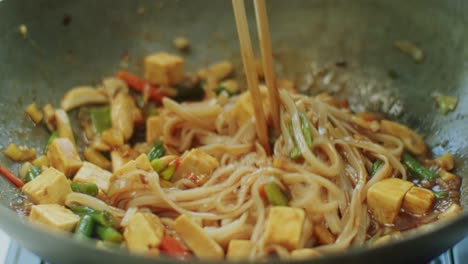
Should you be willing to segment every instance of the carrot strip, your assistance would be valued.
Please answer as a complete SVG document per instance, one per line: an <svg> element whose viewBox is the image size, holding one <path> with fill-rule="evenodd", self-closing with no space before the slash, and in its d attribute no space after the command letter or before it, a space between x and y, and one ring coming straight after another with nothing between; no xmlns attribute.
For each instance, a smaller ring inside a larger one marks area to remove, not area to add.
<svg viewBox="0 0 468 264"><path fill-rule="evenodd" d="M178 241L171 237L172 236L165 235L162 240L160 245L160 249L165 253L170 256L176 257L178 258L185 259L189 257L189 253L181 247L181 246Z"/></svg>
<svg viewBox="0 0 468 264"><path fill-rule="evenodd" d="M163 98L167 95L163 94L157 86L151 84L145 80L129 72L120 70L122 71L117 71L117 77L125 82L129 85L129 87L138 92L143 93L145 88L145 87L149 87L149 96L153 101L157 103L161 103Z"/></svg>
<svg viewBox="0 0 468 264"><path fill-rule="evenodd" d="M24 184L24 182L13 174L9 170L2 166L0 166L0 174L1 174L12 183L18 187L19 188L21 188Z"/></svg>

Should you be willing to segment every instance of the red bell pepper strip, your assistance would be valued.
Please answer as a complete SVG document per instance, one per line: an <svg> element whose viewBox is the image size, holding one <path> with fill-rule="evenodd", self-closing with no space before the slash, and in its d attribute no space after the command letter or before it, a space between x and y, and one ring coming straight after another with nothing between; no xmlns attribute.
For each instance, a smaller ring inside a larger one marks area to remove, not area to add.
<svg viewBox="0 0 468 264"><path fill-rule="evenodd" d="M261 185L259 188L259 196L263 199L267 199L267 195L265 191L265 185Z"/></svg>
<svg viewBox="0 0 468 264"><path fill-rule="evenodd" d="M163 98L163 97L167 96L162 93L158 87L135 75L129 72L120 70L122 71L117 71L117 77L125 82L129 85L129 87L138 92L143 93L145 88L145 87L149 87L149 96L151 100L157 103L161 103Z"/></svg>
<svg viewBox="0 0 468 264"><path fill-rule="evenodd" d="M165 235L162 240L160 245L160 249L167 255L181 259L185 259L189 258L190 254L185 250L182 248L178 241L171 237L172 236Z"/></svg>
<svg viewBox="0 0 468 264"><path fill-rule="evenodd" d="M19 188L21 188L24 184L24 182L13 174L9 170L2 166L0 166L0 174L1 174L12 183L18 187Z"/></svg>

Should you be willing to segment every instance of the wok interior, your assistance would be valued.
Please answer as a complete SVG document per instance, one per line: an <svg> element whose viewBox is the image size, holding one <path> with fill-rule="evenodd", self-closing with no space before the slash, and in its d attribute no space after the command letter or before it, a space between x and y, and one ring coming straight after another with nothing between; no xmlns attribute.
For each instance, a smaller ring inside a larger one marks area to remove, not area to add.
<svg viewBox="0 0 468 264"><path fill-rule="evenodd" d="M450 151L456 155L457 175L464 177L468 172L468 147L465 132L468 127L465 117L468 109L467 67L464 62L468 59L465 26L468 21L462 16L468 5L462 1L373 1L369 0L349 1L343 0L268 1L274 53L278 75L296 80L300 87L307 87L307 74L320 67L334 67L337 62L346 62L346 68L339 70L351 78L348 85L335 92L348 98L354 106L361 105L372 111L388 111L391 107L371 98L375 93L389 99L390 104L404 107L401 114L389 113L391 117L408 124L424 135L435 155ZM241 66L238 43L230 1L206 1L200 0L170 1L41 1L6 0L0 3L0 36L2 42L0 76L1 97L0 104L0 150L13 142L42 149L46 139L46 130L40 126L35 128L23 112L24 106L34 101L40 105L51 102L57 105L64 92L74 86L86 84L97 84L102 77L112 75L122 66L122 60L128 56L128 69L137 72L141 71L141 57L157 50L178 53L171 41L178 36L185 36L190 40L191 50L185 57L187 70L194 70L200 66L228 58ZM427 60L422 64L417 64L393 46L394 41L399 39L414 41L424 52ZM460 99L456 111L446 116L439 113L430 95L434 92L456 96ZM18 195L10 184L0 177L0 202L7 207L13 207L18 200ZM16 29L21 23L28 27L28 38L22 38ZM467 183L463 180L461 205L464 207L468 201L466 194ZM16 171L15 165L0 154L0 162ZM323 85L306 90L311 93L334 88ZM254 18L250 16L251 28L255 25ZM242 76L242 70L237 70L237 76Z"/></svg>

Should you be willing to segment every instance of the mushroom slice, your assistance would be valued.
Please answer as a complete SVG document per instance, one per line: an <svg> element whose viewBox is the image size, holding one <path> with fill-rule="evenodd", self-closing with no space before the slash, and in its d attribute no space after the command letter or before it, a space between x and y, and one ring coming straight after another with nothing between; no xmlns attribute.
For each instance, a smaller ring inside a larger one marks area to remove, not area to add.
<svg viewBox="0 0 468 264"><path fill-rule="evenodd" d="M96 104L101 104L108 103L108 98L103 94L97 90L91 87L87 86L80 86L72 89L66 93L61 102L61 107L66 111L85 105Z"/></svg>

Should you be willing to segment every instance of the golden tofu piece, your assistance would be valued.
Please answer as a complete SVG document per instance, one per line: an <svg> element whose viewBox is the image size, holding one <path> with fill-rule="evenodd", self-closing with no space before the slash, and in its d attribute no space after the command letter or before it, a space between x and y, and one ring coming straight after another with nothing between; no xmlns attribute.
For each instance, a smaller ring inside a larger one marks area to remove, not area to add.
<svg viewBox="0 0 468 264"><path fill-rule="evenodd" d="M36 104L34 102L26 107L25 112L28 114L35 124L39 124L42 120L43 119L43 115L41 111L38 109Z"/></svg>
<svg viewBox="0 0 468 264"><path fill-rule="evenodd" d="M80 218L71 211L63 206L56 204L43 204L39 205L33 205L29 216L29 220L34 223L40 223L54 229L69 232L73 230L77 224Z"/></svg>
<svg viewBox="0 0 468 264"><path fill-rule="evenodd" d="M116 128L111 128L104 130L101 134L101 140L107 145L113 147L118 147L124 145L124 136L121 130Z"/></svg>
<svg viewBox="0 0 468 264"><path fill-rule="evenodd" d="M83 164L73 179L73 182L77 182L94 183L99 187L99 189L106 193L109 188L110 180L112 173L97 166L92 163L88 162L83 162Z"/></svg>
<svg viewBox="0 0 468 264"><path fill-rule="evenodd" d="M223 249L221 247L214 239L210 237L203 231L202 227L193 220L188 216L182 213L175 221L173 226L174 230L178 233L194 253L198 257L202 259L220 260L223 259L224 255Z"/></svg>
<svg viewBox="0 0 468 264"><path fill-rule="evenodd" d="M268 218L265 229L265 244L278 244L283 246L291 250L297 249L300 243L305 214L303 209L281 206L275 206L270 208Z"/></svg>
<svg viewBox="0 0 468 264"><path fill-rule="evenodd" d="M414 215L423 215L427 213L431 209L433 204L435 200L435 197L432 191L422 188L416 187L412 187L406 194L404 198L403 205L403 209L407 212Z"/></svg>
<svg viewBox="0 0 468 264"><path fill-rule="evenodd" d="M181 57L174 55L162 52L158 53L152 54L144 58L144 76L150 83L169 86L179 83L183 79L184 75L184 71L183 67L184 61Z"/></svg>
<svg viewBox="0 0 468 264"><path fill-rule="evenodd" d="M124 140L126 141L130 139L133 134L134 130L135 115L134 114L137 108L134 99L130 95L121 92L116 95L111 102L111 116L112 128L120 130ZM101 135L102 140L108 144L105 140L105 136Z"/></svg>
<svg viewBox="0 0 468 264"><path fill-rule="evenodd" d="M216 158L199 149L196 148L186 152L182 155L180 165L175 175L174 176L174 180L181 179L179 178L185 177L191 174L195 175L199 177L208 176L220 165Z"/></svg>
<svg viewBox="0 0 468 264"><path fill-rule="evenodd" d="M310 248L300 248L302 249L297 249L292 251L290 255L291 259L296 260L304 260L312 258L318 257L321 255L317 250Z"/></svg>
<svg viewBox="0 0 468 264"><path fill-rule="evenodd" d="M146 119L146 141L149 145L153 144L163 136L163 117L159 116L152 116Z"/></svg>
<svg viewBox="0 0 468 264"><path fill-rule="evenodd" d="M22 192L29 196L33 203L38 204L51 204L53 203L63 205L68 194L72 192L70 185L67 179L63 173L59 171L52 167L51 167L44 171L38 176L29 182L25 184L22 188Z"/></svg>
<svg viewBox="0 0 468 264"><path fill-rule="evenodd" d="M462 211L460 206L458 204L454 203L452 203L445 211L440 214L439 213L438 219L450 219L459 215L461 212Z"/></svg>
<svg viewBox="0 0 468 264"><path fill-rule="evenodd" d="M403 200L407 192L413 187L413 183L396 178L389 178L380 181L376 183L370 187L367 193L367 200L368 206L372 214L379 223L384 224L392 224L399 213L402 205Z"/></svg>
<svg viewBox="0 0 468 264"><path fill-rule="evenodd" d="M212 65L206 69L204 69L200 70L197 74L200 78L205 79L213 80L214 81L218 81L222 80L226 78L233 72L234 68L231 62L227 61L222 61L220 62Z"/></svg>
<svg viewBox="0 0 468 264"><path fill-rule="evenodd" d="M253 246L254 246L252 242L249 240L231 240L229 243L226 256L227 260L246 260L249 258L250 252Z"/></svg>
<svg viewBox="0 0 468 264"><path fill-rule="evenodd" d="M49 165L49 161L47 157L48 156L42 155L40 156L31 162L35 166L41 166L41 167L43 166L48 167Z"/></svg>
<svg viewBox="0 0 468 264"><path fill-rule="evenodd" d="M162 240L164 233L164 227L161 222L158 216L151 213L144 213L138 212L130 218L129 222L124 231L124 237L127 243L127 246L130 252L143 254L151 250L151 249L158 248Z"/></svg>
<svg viewBox="0 0 468 264"><path fill-rule="evenodd" d="M73 143L67 138L56 138L50 145L47 152L47 157L51 166L61 171L68 177L72 177L76 172L82 165L82 162Z"/></svg>
<svg viewBox="0 0 468 264"><path fill-rule="evenodd" d="M233 116L236 120L239 127L241 127L245 122L254 117L254 110L252 104L251 94L247 91L240 95L239 99L236 102L232 110ZM264 113L270 113L270 106L268 100L267 101L268 96L268 92L266 86L259 86L260 90L263 100L262 99Z"/></svg>

